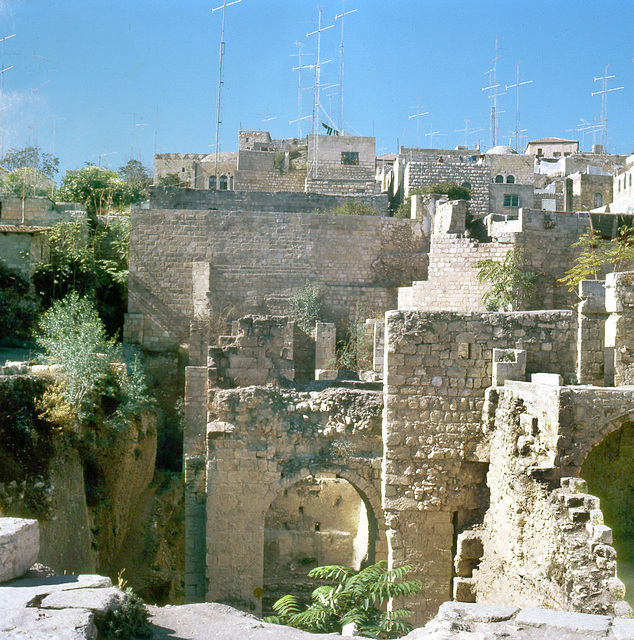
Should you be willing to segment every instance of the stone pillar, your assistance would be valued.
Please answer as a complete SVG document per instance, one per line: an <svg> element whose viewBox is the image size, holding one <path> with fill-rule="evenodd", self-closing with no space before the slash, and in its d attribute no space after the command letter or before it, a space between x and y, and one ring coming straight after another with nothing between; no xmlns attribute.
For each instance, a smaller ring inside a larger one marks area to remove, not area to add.
<svg viewBox="0 0 634 640"><path fill-rule="evenodd" d="M608 316L605 305L605 280L585 280L579 283L579 289L578 293L581 300L578 306L577 361L577 382L581 384L604 385L605 335L605 326Z"/></svg>
<svg viewBox="0 0 634 640"><path fill-rule="evenodd" d="M315 332L315 376L317 380L328 380L335 379L337 375L336 364L336 325L333 323L323 323L317 322Z"/></svg>
<svg viewBox="0 0 634 640"><path fill-rule="evenodd" d="M605 369L605 380L606 386L612 382L615 386L630 385L634 384L634 272L610 273L606 276L605 294L605 304L606 310L610 315L606 322L605 329L606 364Z"/></svg>
<svg viewBox="0 0 634 640"><path fill-rule="evenodd" d="M384 368L385 331L385 321L381 321L374 324L373 347L373 369L376 373L383 374Z"/></svg>
<svg viewBox="0 0 634 640"><path fill-rule="evenodd" d="M526 361L527 357L526 350L520 349L501 349L493 348L493 365L492 386L502 386L506 380L526 381Z"/></svg>

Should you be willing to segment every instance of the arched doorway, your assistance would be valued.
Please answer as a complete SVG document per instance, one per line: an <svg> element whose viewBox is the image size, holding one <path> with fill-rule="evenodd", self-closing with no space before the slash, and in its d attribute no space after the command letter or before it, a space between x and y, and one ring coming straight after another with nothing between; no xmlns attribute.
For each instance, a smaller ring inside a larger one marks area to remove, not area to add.
<svg viewBox="0 0 634 640"><path fill-rule="evenodd" d="M626 420L619 428L609 434L589 452L581 468L581 477L586 480L589 493L600 498L605 524L613 529L613 545L617 551L618 577L626 584L627 593L626 598L630 604L634 606L634 421Z"/></svg>
<svg viewBox="0 0 634 640"><path fill-rule="evenodd" d="M316 583L307 577L308 571L317 566L336 564L351 566L357 569L374 560L374 544L376 540L376 521L371 511L371 507L350 482L331 473L319 473L300 480L283 490L270 505L265 518L263 594L263 615L272 614L272 604L281 596L291 593L308 602Z"/></svg>

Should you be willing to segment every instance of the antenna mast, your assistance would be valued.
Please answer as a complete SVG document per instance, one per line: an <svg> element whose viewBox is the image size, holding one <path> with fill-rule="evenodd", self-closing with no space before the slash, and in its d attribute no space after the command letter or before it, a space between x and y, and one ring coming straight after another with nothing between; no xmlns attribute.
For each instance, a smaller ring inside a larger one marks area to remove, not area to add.
<svg viewBox="0 0 634 640"><path fill-rule="evenodd" d="M516 119L515 142L515 149L519 154L521 137L520 118L520 86L532 83L532 80L520 82L520 73L519 68L522 61L518 61L516 65L516 83L512 85L506 85L505 88L506 92L510 88L516 88Z"/></svg>
<svg viewBox="0 0 634 640"><path fill-rule="evenodd" d="M613 75L608 75L608 69L611 63L608 63L605 68L604 77L594 77L594 81L602 81L602 89L596 92L592 92L592 96L602 94L601 132L601 141L603 148L603 153L607 152L607 144L608 140L607 131L607 98L609 92L624 89L624 87L608 88L608 80L616 77Z"/></svg>
<svg viewBox="0 0 634 640"><path fill-rule="evenodd" d="M318 165L319 143L319 121L320 99L320 71L321 65L330 61L321 62L320 54L321 42L321 32L334 27L334 24L326 27L321 27L322 9L318 9L318 29L312 32L306 34L306 37L317 34L317 59L315 64L313 65L315 73L314 88L313 114L312 121L312 132L314 139L314 157L311 169L312 178L317 178Z"/></svg>
<svg viewBox="0 0 634 640"><path fill-rule="evenodd" d="M417 100L417 106L413 107L409 107L412 109L416 109L416 113L409 116L409 119L416 118L417 132L417 147L420 148L419 131L419 120L421 116L430 114L427 112L420 112L420 97Z"/></svg>
<svg viewBox="0 0 634 640"><path fill-rule="evenodd" d="M218 10L222 9L222 20L221 37L219 55L219 69L218 76L217 99L216 117L215 138L215 167L214 171L216 187L217 189L219 184L218 175L219 149L219 136L220 116L221 100L222 74L222 64L225 46L224 38L225 28L225 17L226 7L239 3L242 0L234 0L228 4L226 0L223 0L223 5L212 9L212 13Z"/></svg>
<svg viewBox="0 0 634 640"><path fill-rule="evenodd" d="M467 119L465 119L465 129L454 130L454 133L460 132L464 132L465 137L464 140L464 144L468 149L468 135L481 131L481 128L473 129L469 129L469 125L470 121Z"/></svg>
<svg viewBox="0 0 634 640"><path fill-rule="evenodd" d="M302 93L306 88L302 87L301 82L301 73L302 69L311 68L311 65L302 65L302 55L313 55L311 54L302 54L301 46L303 46L301 42L297 41L295 43L298 48L298 53L294 54L290 54L290 57L298 57L298 67L293 67L293 71L298 71L298 116L296 122L298 126L298 138L302 138L301 120L306 118L302 118ZM292 124L295 121L291 121Z"/></svg>
<svg viewBox="0 0 634 640"><path fill-rule="evenodd" d="M341 41L339 49L339 101L338 128L341 136L343 133L343 89L344 67L344 22L345 16L358 10L354 9L347 12L345 10L345 0L342 0L342 13L339 15L335 15L335 21L341 17Z"/></svg>
<svg viewBox="0 0 634 640"><path fill-rule="evenodd" d="M5 41L16 36L16 34L12 34L1 39L2 45L2 58L0 74L0 115L4 107L4 73L13 68L13 65L5 68L4 63L5 57L5 53L4 49ZM4 123L0 119L0 158L4 156ZM3 113L0 118L4 117Z"/></svg>
<svg viewBox="0 0 634 640"><path fill-rule="evenodd" d="M491 147L495 147L497 144L498 128L498 95L498 89L500 85L497 81L497 62L499 58L498 51L498 36L495 37L495 55L493 61L492 59L493 68L485 73L489 75L489 86L481 89L484 91L489 89L491 92L489 96L491 103L490 127L491 131Z"/></svg>

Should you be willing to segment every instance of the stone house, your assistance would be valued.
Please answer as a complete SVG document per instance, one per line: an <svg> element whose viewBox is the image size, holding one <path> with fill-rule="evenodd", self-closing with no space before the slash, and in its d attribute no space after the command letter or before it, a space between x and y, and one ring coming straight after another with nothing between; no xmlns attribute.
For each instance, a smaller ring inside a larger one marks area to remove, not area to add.
<svg viewBox="0 0 634 640"><path fill-rule="evenodd" d="M579 151L579 142L574 140L568 140L555 137L548 137L528 142L525 152L528 155L549 158L559 158L569 156Z"/></svg>

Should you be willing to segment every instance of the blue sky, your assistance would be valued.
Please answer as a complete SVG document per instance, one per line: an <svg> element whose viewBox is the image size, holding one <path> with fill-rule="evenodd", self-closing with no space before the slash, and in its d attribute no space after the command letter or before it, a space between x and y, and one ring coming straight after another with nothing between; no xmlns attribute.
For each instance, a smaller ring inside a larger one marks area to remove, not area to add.
<svg viewBox="0 0 634 640"><path fill-rule="evenodd" d="M529 140L547 136L583 138L572 128L601 115L601 96L590 96L602 87L594 80L610 62L611 87L626 87L608 94L609 150L624 153L634 152L634 118L630 115L634 88L634 1L538 0L345 0L346 10L359 9L345 20L344 120L348 131L377 137L377 152L397 150L397 145L430 146L429 131L437 131L433 146L450 147L464 143L465 118L471 129L482 129L468 136L469 144L489 145L489 100L482 88L487 86L496 34L499 38L498 81L503 85L515 83L515 64L521 60L521 79L534 81L521 89L521 119ZM3 149L37 143L47 152L55 148L62 172L93 162L117 168L134 155L150 166L153 152L213 152L221 13L211 11L223 0L0 0L0 37L17 34L5 43L4 67L14 66L4 73ZM222 151L236 150L238 129L269 129L275 138L296 135L297 101L296 40L306 54L316 50L316 38L305 35L316 28L318 11L313 0L245 0L227 9L220 140ZM322 59L334 60L322 67L322 85L338 82L339 23L322 34ZM515 127L515 92L500 96L499 142L507 143ZM321 0L324 25L330 25L342 6L341 0ZM334 88L323 91L322 104L337 119L337 97ZM430 114L422 117L417 142L416 119L410 119L418 104ZM304 115L309 115L313 91L303 91ZM301 79L304 86L313 84L308 70ZM585 134L585 147L590 148L594 136ZM310 131L309 118L302 123L304 134Z"/></svg>

